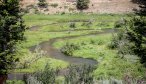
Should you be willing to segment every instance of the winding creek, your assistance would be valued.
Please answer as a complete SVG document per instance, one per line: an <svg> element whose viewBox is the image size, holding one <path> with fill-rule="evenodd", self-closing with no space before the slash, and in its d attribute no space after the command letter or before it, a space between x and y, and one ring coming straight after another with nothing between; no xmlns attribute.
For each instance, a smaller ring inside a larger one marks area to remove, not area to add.
<svg viewBox="0 0 146 84"><path fill-rule="evenodd" d="M96 60L88 58L83 58L71 56L67 56L62 53L61 52L60 50L56 49L53 45L53 43L58 41L59 40L64 40L71 39L79 37L88 36L95 35L99 35L103 34L112 33L116 32L118 30L110 29L100 29L103 31L99 32L95 32L86 34L78 35L71 36L59 37L53 38L47 41L43 42L39 44L40 49L46 52L46 56L48 56L52 58L68 62L68 63L78 65L84 64L94 66L98 64L98 62ZM14 80L12 79L22 80L24 79L24 75L28 74L26 73L11 73L13 74L8 74L8 80ZM34 26L30 28L30 31L38 31L36 30L42 26ZM34 52L37 46L38 45L36 45L31 47L28 49L32 52ZM73 30L76 31L90 30L94 30L92 29L82 29L84 30L79 29L77 30ZM61 31L48 31L51 32L62 32L67 31L69 30L65 30Z"/></svg>

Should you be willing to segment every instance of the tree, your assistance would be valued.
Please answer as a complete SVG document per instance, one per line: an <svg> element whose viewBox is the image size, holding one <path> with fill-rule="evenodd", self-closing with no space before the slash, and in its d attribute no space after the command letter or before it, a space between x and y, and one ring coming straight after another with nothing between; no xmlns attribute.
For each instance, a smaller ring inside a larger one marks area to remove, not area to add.
<svg viewBox="0 0 146 84"><path fill-rule="evenodd" d="M26 28L23 21L22 16L22 14L20 12L19 1L21 0L1 0L0 5L0 74L6 74L8 69L11 68L13 62L14 64L14 62L18 60L16 59L14 54L15 54L16 49L15 48L16 43L22 41L20 40L24 40L24 32Z"/></svg>
<svg viewBox="0 0 146 84"><path fill-rule="evenodd" d="M89 0L77 0L77 6L76 4L77 9L81 10L88 9L89 5Z"/></svg>
<svg viewBox="0 0 146 84"><path fill-rule="evenodd" d="M128 24L126 30L127 39L134 44L133 48L131 48L133 52L141 58L141 62L144 63L146 62L146 22L145 18L141 17L135 17L133 18L129 21L126 23Z"/></svg>
<svg viewBox="0 0 146 84"><path fill-rule="evenodd" d="M143 16L145 16L146 14L146 1L144 0L132 0L133 3L135 3L139 4L140 10L135 9L137 10L135 10L136 12L136 14Z"/></svg>
<svg viewBox="0 0 146 84"><path fill-rule="evenodd" d="M141 59L141 63L146 63L146 21L144 17L136 16L138 17L133 17L129 20L128 20L124 23L126 24L121 27L124 28L122 32L120 32L120 35L117 36L119 37L115 37L119 39L115 39L118 41L113 40L113 41L116 45L118 49L118 52L121 54L134 54L140 57Z"/></svg>

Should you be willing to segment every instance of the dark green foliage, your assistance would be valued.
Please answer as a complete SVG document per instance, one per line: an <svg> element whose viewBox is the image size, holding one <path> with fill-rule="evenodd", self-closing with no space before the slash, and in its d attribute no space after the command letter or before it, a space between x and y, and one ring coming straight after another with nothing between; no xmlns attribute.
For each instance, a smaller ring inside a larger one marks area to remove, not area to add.
<svg viewBox="0 0 146 84"><path fill-rule="evenodd" d="M127 33L126 31L127 38L130 42L134 44L133 48L132 49L133 52L141 58L141 62L143 63L146 62L146 22L145 18L141 17L135 17L131 19L131 20L127 22L127 27L129 28L126 29Z"/></svg>
<svg viewBox="0 0 146 84"><path fill-rule="evenodd" d="M137 14L141 16L146 16L146 1L144 0L130 0L133 2L137 4L139 4L140 10L135 9L136 13Z"/></svg>
<svg viewBox="0 0 146 84"><path fill-rule="evenodd" d="M90 42L91 44L95 44L97 42L95 40L91 39Z"/></svg>
<svg viewBox="0 0 146 84"><path fill-rule="evenodd" d="M134 45L131 43L129 41L126 36L126 33L123 31L126 31L121 29L117 34L118 35L113 35L112 41L111 42L108 46L109 48L114 49L116 48L118 51L119 57L120 55L123 59L124 55L129 54L133 54L133 51L131 50Z"/></svg>
<svg viewBox="0 0 146 84"><path fill-rule="evenodd" d="M120 28L125 24L125 20L123 19L120 20L115 22L114 28Z"/></svg>
<svg viewBox="0 0 146 84"><path fill-rule="evenodd" d="M62 12L61 15L64 15L65 13L66 12Z"/></svg>
<svg viewBox="0 0 146 84"><path fill-rule="evenodd" d="M90 42L90 44L96 45L94 44L101 45L104 43L102 40L97 40L91 39Z"/></svg>
<svg viewBox="0 0 146 84"><path fill-rule="evenodd" d="M77 6L76 4L77 9L81 10L88 9L89 5L88 7L89 3L89 0L77 0Z"/></svg>
<svg viewBox="0 0 146 84"><path fill-rule="evenodd" d="M10 65L13 65L11 64L19 59L15 59L14 55L15 49L15 44L21 40L22 40L25 38L23 37L24 33L25 29L26 29L24 24L22 23L24 23L22 19L22 15L20 14L19 1L20 0L1 0L0 9L0 74L2 74L6 73L8 68L10 68Z"/></svg>
<svg viewBox="0 0 146 84"><path fill-rule="evenodd" d="M55 70L51 68L49 64L46 64L45 68L44 69L44 70L37 72L34 74L34 78L35 76L39 82L40 81L44 84L55 84L57 73L58 75L58 70Z"/></svg>
<svg viewBox="0 0 146 84"><path fill-rule="evenodd" d="M76 28L76 26L75 22L71 22L69 26L71 28Z"/></svg>
<svg viewBox="0 0 146 84"><path fill-rule="evenodd" d="M47 5L46 0L37 0L39 1L37 5L41 8L47 8L48 4Z"/></svg>
<svg viewBox="0 0 146 84"><path fill-rule="evenodd" d="M118 44L118 40L117 37L114 36L111 41L109 45L107 46L112 49L113 49L117 48Z"/></svg>
<svg viewBox="0 0 146 84"><path fill-rule="evenodd" d="M65 45L61 48L61 52L65 54L66 55L72 56L73 55L73 51L76 50L80 49L79 48L79 45L78 45L71 43L66 43L66 45Z"/></svg>
<svg viewBox="0 0 146 84"><path fill-rule="evenodd" d="M92 74L91 73L93 72L94 68L88 65L85 65L81 66L69 66L69 71L67 75L65 75L65 84L93 84L93 80L94 78Z"/></svg>
<svg viewBox="0 0 146 84"><path fill-rule="evenodd" d="M122 29L118 31L117 35L114 35L113 33L111 43L107 46L112 49L118 48L119 43L121 40L125 40L124 31Z"/></svg>
<svg viewBox="0 0 146 84"><path fill-rule="evenodd" d="M119 55L120 54L134 54L140 57L141 58L141 62L144 63L146 62L146 22L145 18L141 17L135 17L131 18L132 19L126 21L126 22L123 26L124 30L123 28L123 32L121 29L120 33L118 33L117 37L113 38L113 40L110 47L112 48L116 48L117 47Z"/></svg>

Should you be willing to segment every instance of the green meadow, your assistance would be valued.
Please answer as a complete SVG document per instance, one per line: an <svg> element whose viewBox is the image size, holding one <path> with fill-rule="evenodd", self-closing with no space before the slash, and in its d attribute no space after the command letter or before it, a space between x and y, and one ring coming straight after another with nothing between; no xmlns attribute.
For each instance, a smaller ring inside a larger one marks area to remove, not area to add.
<svg viewBox="0 0 146 84"><path fill-rule="evenodd" d="M117 50L108 48L108 46L110 43L114 33L110 33L93 35L85 35L87 34L93 34L99 32L103 32L102 28L103 29L113 29L115 26L115 22L120 21L125 18L125 19L129 19L129 15L107 14L75 14L53 15L43 15L39 14L41 15L24 15L24 19L25 23L28 28L25 33L26 40L21 43L17 43L17 51L16 55L19 59L18 63L16 65L16 69L14 70L9 71L12 72L17 72L30 73L38 71L44 69L45 66L48 62L53 69L61 68L62 69L67 67L70 63L58 59L54 59L47 55L43 54L44 52L40 50L39 50L34 53L33 53L28 49L34 45L38 45L43 42L55 38L60 37L79 36L75 38L70 38L62 40L57 40L57 41L53 43L54 48L61 50L67 44L72 44L76 46L80 49L75 49L71 51L71 56L77 57L88 58L96 60L98 62L97 67L94 71L93 73L97 79L102 77L104 78L108 78L113 77L119 79L123 77L127 74L134 77L143 77L143 76L145 69L139 62L138 60L134 62L127 58L122 58L117 54ZM31 61L33 60L38 57L35 61ZM31 27L35 27L32 29L31 31ZM40 57L38 56L41 55Z"/></svg>

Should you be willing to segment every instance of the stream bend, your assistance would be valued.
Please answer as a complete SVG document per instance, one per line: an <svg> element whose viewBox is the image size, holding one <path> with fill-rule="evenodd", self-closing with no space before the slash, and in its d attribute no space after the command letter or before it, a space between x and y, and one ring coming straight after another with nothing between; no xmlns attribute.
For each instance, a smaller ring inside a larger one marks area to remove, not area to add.
<svg viewBox="0 0 146 84"><path fill-rule="evenodd" d="M92 66L95 66L99 63L95 60L90 58L85 58L70 56L64 55L60 50L55 48L53 45L53 43L58 41L59 40L64 40L76 38L85 36L98 35L110 33L113 33L117 31L117 29L102 29L101 28L102 32L95 32L86 34L78 35L71 36L59 37L53 38L47 41L45 41L39 44L40 49L46 52L46 56L48 56L55 59L61 60L67 62L71 64L80 65L84 65L84 64ZM8 74L8 80L14 80L12 79L22 80L24 79L24 75L26 75L26 73L10 73L12 74ZM36 45L31 47L28 49L32 52L35 52L35 50L38 45ZM38 31L34 29L36 28L33 25L32 30L30 27L30 31ZM64 30L62 31L48 31L51 32L64 32L69 30ZM73 30L76 31L80 31L89 30L87 29L82 29L84 30L79 29L77 30ZM36 26L37 29L39 29L37 28L42 26L37 26ZM93 29L88 29L91 30ZM95 30L94 28L93 30Z"/></svg>

